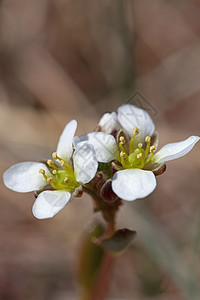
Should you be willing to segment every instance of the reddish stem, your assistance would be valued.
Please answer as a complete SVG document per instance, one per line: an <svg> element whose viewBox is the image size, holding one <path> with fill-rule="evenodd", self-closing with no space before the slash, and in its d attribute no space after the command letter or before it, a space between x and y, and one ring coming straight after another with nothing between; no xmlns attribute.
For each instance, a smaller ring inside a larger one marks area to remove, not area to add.
<svg viewBox="0 0 200 300"><path fill-rule="evenodd" d="M103 300L105 297L108 289L108 285L110 281L110 276L112 269L114 261L114 257L107 252L105 252L105 255L102 264L101 269L99 273L99 277L98 278L92 294L91 295L90 299L93 300Z"/></svg>

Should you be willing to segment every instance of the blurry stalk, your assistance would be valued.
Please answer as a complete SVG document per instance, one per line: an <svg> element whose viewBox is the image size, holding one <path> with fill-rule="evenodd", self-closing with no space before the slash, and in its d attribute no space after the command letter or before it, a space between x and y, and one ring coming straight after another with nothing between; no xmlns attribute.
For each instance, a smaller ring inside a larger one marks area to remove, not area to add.
<svg viewBox="0 0 200 300"><path fill-rule="evenodd" d="M101 225L97 225L94 231L88 234L84 239L82 244L80 256L78 266L79 264L78 274L79 280L81 287L81 300L101 300L105 299L109 285L111 274L112 269L114 262L114 256L107 251L101 246L99 242L103 239L109 238L115 231L114 224L108 223L106 233Z"/></svg>
<svg viewBox="0 0 200 300"><path fill-rule="evenodd" d="M142 212L136 205L132 207L131 213L131 217L134 221L134 224L138 224L139 237L141 242L146 249L154 258L159 264L159 265L163 266L168 273L179 288L185 298L188 299L198 300L200 293L199 284L195 276L194 277L194 272L188 264L186 260L181 259L180 255L169 238L165 234L161 229L160 225L151 215L146 212L143 206Z"/></svg>
<svg viewBox="0 0 200 300"><path fill-rule="evenodd" d="M104 256L96 282L92 291L88 293L88 291L84 291L84 293L82 296L81 300L101 300L105 299L108 290L111 274L111 273L114 261L114 258L110 253L106 252L105 251Z"/></svg>

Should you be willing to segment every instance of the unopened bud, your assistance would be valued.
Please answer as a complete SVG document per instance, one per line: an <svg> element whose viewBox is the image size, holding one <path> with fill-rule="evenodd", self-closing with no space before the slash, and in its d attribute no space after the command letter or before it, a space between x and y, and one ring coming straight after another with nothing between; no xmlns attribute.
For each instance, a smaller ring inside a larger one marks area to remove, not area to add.
<svg viewBox="0 0 200 300"><path fill-rule="evenodd" d="M162 175L166 170L166 164L161 165L160 167L153 171L154 175L157 176Z"/></svg>
<svg viewBox="0 0 200 300"><path fill-rule="evenodd" d="M114 192L112 189L112 179L107 179L106 181L101 188L100 193L101 198L107 203L111 203L115 202L118 198L118 197Z"/></svg>

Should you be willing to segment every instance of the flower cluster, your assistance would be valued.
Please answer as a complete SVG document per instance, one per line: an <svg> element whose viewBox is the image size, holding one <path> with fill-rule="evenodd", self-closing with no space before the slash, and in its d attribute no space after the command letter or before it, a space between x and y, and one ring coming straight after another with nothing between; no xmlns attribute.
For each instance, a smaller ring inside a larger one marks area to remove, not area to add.
<svg viewBox="0 0 200 300"><path fill-rule="evenodd" d="M52 158L43 163L39 162L24 162L16 164L9 168L3 175L4 184L9 188L17 192L28 192L35 191L36 199L32 210L35 217L39 219L51 218L56 214L69 202L71 195L75 197L82 197L84 190L95 196L95 210L101 210L106 217L110 212L115 213L122 200L132 201L136 199L143 198L153 192L156 186L156 176L162 174L166 168L166 162L180 157L188 153L199 140L199 136L191 136L183 141L166 145L156 152L158 145L158 133L150 116L146 111L130 104L126 104L119 107L117 113L113 112L104 114L99 123L95 132L88 133L79 137L74 136L77 128L77 123L74 119L67 124L59 140L56 152L52 153Z"/></svg>

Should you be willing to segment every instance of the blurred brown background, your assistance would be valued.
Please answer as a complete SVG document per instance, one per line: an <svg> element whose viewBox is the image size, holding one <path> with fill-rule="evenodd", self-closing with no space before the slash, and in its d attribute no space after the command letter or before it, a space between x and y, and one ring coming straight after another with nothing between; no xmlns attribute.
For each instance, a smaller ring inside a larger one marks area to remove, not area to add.
<svg viewBox="0 0 200 300"><path fill-rule="evenodd" d="M138 0L76 0L0 0L0 151L1 173L14 163L21 161L47 159L55 149L58 138L65 124L72 118L76 118L79 124L78 135L94 129L102 113L114 110L136 91L140 91L147 101L147 106L152 114L160 134L160 146L187 138L189 135L200 135L200 39L200 2L196 0L156 0L152 1ZM138 234L131 247L122 256L117 257L109 290L107 300L156 299L200 299L199 285L200 279L200 165L199 144L187 157L168 163L167 173L158 178L158 186L154 193L147 199L124 204L118 217L118 228L126 227L137 230ZM34 219L31 210L34 199L33 194L20 194L9 191L3 185L1 180L0 219L0 300L14 299L49 300L78 299L79 287L76 281L76 259L83 234L89 230L97 216L93 216L90 197L76 199L53 219L41 221Z"/></svg>

